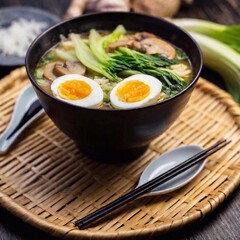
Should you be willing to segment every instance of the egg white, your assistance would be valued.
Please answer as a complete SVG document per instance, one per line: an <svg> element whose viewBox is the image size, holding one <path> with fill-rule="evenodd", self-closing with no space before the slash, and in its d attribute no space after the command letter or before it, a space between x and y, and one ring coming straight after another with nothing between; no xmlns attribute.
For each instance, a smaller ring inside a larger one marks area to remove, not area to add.
<svg viewBox="0 0 240 240"><path fill-rule="evenodd" d="M156 78L152 76L144 74L136 74L125 79L116 85L112 90L110 94L110 100L113 107L117 109L124 109L137 108L149 105L155 103L158 99L162 89L162 83ZM117 95L117 89L121 86L125 84L126 82L133 81L133 80L137 80L142 82L144 83L150 87L150 93L147 97L140 101L136 102L125 102L119 99Z"/></svg>
<svg viewBox="0 0 240 240"><path fill-rule="evenodd" d="M69 103L75 105L85 107L96 107L103 103L103 92L99 84L93 80L84 76L77 74L67 74L55 79L51 85L51 89L54 96L61 100ZM70 80L78 80L83 81L88 84L91 88L91 93L86 97L82 99L76 100L70 100L62 98L59 94L58 89L59 85Z"/></svg>

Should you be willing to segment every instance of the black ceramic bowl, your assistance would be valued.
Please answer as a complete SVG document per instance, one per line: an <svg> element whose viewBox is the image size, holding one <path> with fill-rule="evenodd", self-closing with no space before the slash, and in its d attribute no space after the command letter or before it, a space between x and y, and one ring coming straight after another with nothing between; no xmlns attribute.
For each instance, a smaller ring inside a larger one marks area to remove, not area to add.
<svg viewBox="0 0 240 240"><path fill-rule="evenodd" d="M107 160L113 162L120 162L136 158L144 152L151 141L165 131L177 118L188 101L195 84L199 76L202 65L202 60L200 51L194 40L186 33L174 25L162 19L134 13L116 12L109 12L86 15L63 22L46 31L37 38L30 47L26 57L26 66L28 75L43 107L56 126L72 139L73 139L82 151L96 159ZM154 105L144 107L136 109L124 110L109 110L89 109L68 104L49 95L42 90L37 84L34 78L34 71L37 64L42 55L59 41L59 34L67 35L71 32L78 33L87 32L92 28L103 30L113 30L118 24L122 24L130 31L147 31L158 35L184 50L189 57L193 68L193 78L189 86L175 96Z"/></svg>

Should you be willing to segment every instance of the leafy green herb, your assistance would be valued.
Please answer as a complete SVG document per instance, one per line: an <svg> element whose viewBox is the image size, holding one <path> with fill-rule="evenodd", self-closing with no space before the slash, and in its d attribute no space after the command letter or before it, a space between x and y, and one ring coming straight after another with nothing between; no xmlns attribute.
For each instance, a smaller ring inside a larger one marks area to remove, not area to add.
<svg viewBox="0 0 240 240"><path fill-rule="evenodd" d="M112 58L117 60L120 62L124 63L129 67L135 66L136 64L140 64L139 68L144 67L149 68L162 67L166 67L179 62L176 60L171 60L159 54L144 54L126 47L121 47L115 52L118 53L114 56L112 56Z"/></svg>
<svg viewBox="0 0 240 240"><path fill-rule="evenodd" d="M92 29L90 32L88 44L83 41L80 36L71 33L70 37L74 44L76 55L80 62L90 69L101 74L111 80L115 82L120 80L120 78L130 74L143 73L155 76L157 78L163 83L163 90L166 95L173 95L182 90L188 83L169 69L164 69L179 62L179 59L171 60L159 54L145 54L125 47L121 47L112 54L108 54L105 49L106 49L107 45L119 39L121 35L125 33L124 27L120 25L111 33L102 37L96 30ZM185 57L182 52L178 54L181 58Z"/></svg>
<svg viewBox="0 0 240 240"><path fill-rule="evenodd" d="M120 76L122 78L126 78L133 75L140 74L141 72L134 70L129 69L127 70L123 70L119 72L118 71L118 76Z"/></svg>
<svg viewBox="0 0 240 240"><path fill-rule="evenodd" d="M185 80L176 75L174 72L169 69L163 68L179 62L176 60L170 60L167 58L158 54L149 55L145 54L123 47L118 50L116 55L111 57L119 62L124 63L123 67L127 66L127 71L136 71L154 76L160 80L163 84L163 92L169 96L173 95L185 88L187 84ZM113 68L114 70L114 65Z"/></svg>

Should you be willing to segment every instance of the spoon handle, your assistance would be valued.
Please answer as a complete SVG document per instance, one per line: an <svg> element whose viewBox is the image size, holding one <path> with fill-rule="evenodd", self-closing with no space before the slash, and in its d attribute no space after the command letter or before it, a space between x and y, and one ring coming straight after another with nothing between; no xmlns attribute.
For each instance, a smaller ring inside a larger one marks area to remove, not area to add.
<svg viewBox="0 0 240 240"><path fill-rule="evenodd" d="M0 155L5 154L9 149L13 143L20 134L27 126L44 113L44 111L38 100L37 96L34 91L32 87L30 85L23 89L16 102L13 112L12 117L7 128L5 130L0 136Z"/></svg>

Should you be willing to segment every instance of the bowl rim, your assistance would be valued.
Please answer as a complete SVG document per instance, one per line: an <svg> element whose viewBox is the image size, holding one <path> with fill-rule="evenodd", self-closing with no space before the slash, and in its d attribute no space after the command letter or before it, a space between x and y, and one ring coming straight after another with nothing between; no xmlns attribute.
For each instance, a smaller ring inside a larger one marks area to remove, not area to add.
<svg viewBox="0 0 240 240"><path fill-rule="evenodd" d="M77 17L62 21L54 25L47 29L38 36L36 38L29 47L25 57L25 65L27 73L32 84L35 87L44 95L53 100L72 107L78 109L83 109L91 111L112 112L120 112L135 111L142 110L154 107L169 102L174 99L178 98L178 97L192 88L199 78L202 69L203 63L203 58L201 50L199 46L192 36L183 29L169 21L159 17L156 17L146 14L132 12L110 11L111 12L106 12L90 13ZM30 58L29 58L31 51L33 47L39 40L43 36L55 28L64 24L68 22L75 21L78 19L89 18L87 17L96 16L106 15L108 14L133 15L143 17L151 18L156 21L161 21L165 23L173 26L184 33L194 44L198 53L199 57L199 68L195 76L187 86L182 90L175 95L168 98L159 102L149 105L136 108L122 109L106 109L90 108L79 106L74 105L70 103L63 101L47 93L37 84L35 79L30 72L28 64Z"/></svg>

